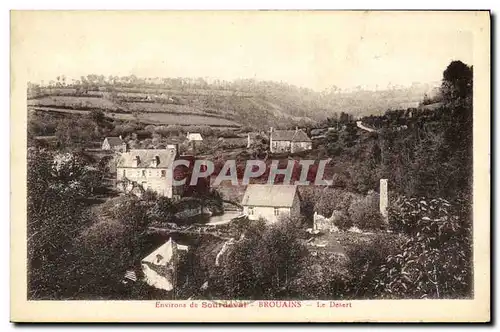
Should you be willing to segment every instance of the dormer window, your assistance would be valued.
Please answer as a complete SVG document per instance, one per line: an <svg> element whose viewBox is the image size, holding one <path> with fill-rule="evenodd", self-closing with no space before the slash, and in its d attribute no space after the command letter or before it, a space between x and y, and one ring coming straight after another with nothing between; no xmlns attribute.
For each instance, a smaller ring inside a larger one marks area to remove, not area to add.
<svg viewBox="0 0 500 332"><path fill-rule="evenodd" d="M160 159L158 155L156 155L153 161L153 165L154 167L158 167L160 163Z"/></svg>

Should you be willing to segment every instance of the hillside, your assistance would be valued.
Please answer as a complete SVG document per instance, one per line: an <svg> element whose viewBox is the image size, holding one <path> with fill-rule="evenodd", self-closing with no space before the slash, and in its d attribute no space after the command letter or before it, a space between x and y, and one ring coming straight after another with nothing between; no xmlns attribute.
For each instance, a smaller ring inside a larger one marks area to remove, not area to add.
<svg viewBox="0 0 500 332"><path fill-rule="evenodd" d="M282 83L248 80L242 80L231 82L217 82L209 84L202 80L181 79L179 82L174 79L151 80L126 77L122 78L104 78L93 74L69 84L59 82L44 86L30 84L28 88L28 107L34 109L56 111L70 110L75 111L87 111L99 109L118 119L139 121L147 124L181 125L203 124L218 127L235 127L246 126L256 128L272 126L278 127L305 126L343 112L350 114L357 118L374 114L379 115L390 109L398 109L417 106L425 95L432 93L432 86L425 84L415 84L408 88L398 87L387 90L367 91L360 89L353 91L334 90L319 92Z"/></svg>

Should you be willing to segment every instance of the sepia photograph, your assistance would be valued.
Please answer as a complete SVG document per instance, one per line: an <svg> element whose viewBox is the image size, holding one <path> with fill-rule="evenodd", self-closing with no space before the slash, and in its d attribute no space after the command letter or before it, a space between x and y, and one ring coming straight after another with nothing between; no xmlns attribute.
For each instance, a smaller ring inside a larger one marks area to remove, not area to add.
<svg viewBox="0 0 500 332"><path fill-rule="evenodd" d="M11 11L11 133L12 137L11 312L12 321L373 321L489 321L490 235L489 151L490 131L490 12L486 11L439 12L313 11Z"/></svg>

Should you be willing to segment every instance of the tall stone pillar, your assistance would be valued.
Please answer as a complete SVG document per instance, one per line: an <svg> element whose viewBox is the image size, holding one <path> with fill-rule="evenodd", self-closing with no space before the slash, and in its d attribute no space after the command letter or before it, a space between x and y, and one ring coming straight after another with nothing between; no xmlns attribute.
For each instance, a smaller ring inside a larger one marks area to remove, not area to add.
<svg viewBox="0 0 500 332"><path fill-rule="evenodd" d="M387 212L388 204L388 180L386 179L380 179L380 189L379 191L380 195L379 206L380 212L384 220L384 221L388 222L388 210Z"/></svg>

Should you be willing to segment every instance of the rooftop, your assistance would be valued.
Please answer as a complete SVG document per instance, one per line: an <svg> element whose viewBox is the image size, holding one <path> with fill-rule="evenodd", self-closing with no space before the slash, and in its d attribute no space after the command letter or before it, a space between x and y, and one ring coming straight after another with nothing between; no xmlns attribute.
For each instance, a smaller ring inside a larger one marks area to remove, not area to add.
<svg viewBox="0 0 500 332"><path fill-rule="evenodd" d="M117 167L150 168L148 167L163 168L168 168L172 167L174 161L176 156L176 152L175 148L169 148L165 149L137 149L131 150L127 152L122 153L117 163ZM159 162L158 166L152 166L155 160L158 156ZM137 157L139 157L139 165L136 164Z"/></svg>
<svg viewBox="0 0 500 332"><path fill-rule="evenodd" d="M190 141L201 141L203 140L201 134L199 133L187 133L187 139Z"/></svg>
<svg viewBox="0 0 500 332"><path fill-rule="evenodd" d="M275 141L282 141L303 142L310 142L311 140L303 130L299 129L297 130L274 130L272 133L272 140Z"/></svg>
<svg viewBox="0 0 500 332"><path fill-rule="evenodd" d="M113 147L119 146L123 144L125 142L119 137L106 137L105 140L107 140L110 146Z"/></svg>

